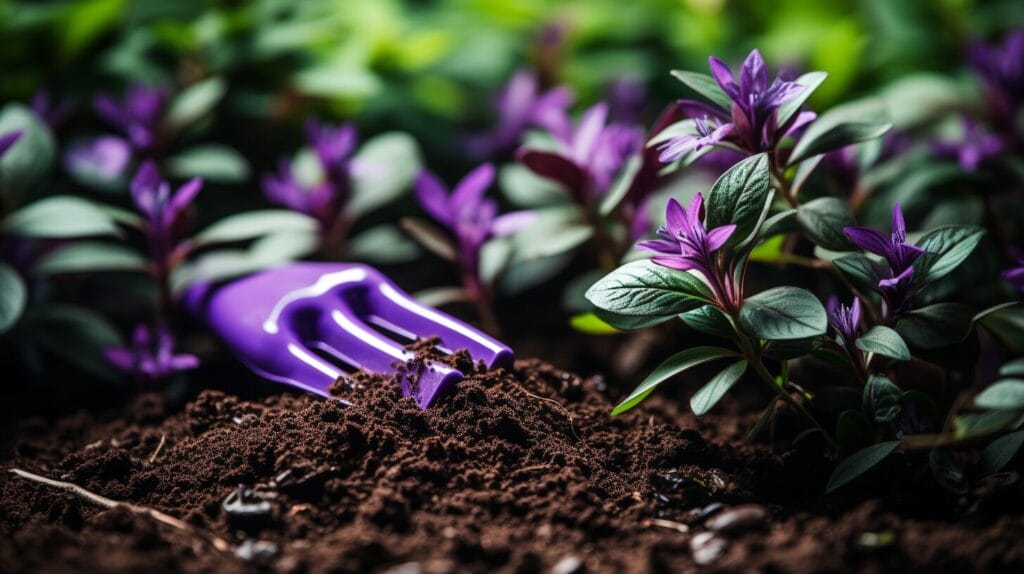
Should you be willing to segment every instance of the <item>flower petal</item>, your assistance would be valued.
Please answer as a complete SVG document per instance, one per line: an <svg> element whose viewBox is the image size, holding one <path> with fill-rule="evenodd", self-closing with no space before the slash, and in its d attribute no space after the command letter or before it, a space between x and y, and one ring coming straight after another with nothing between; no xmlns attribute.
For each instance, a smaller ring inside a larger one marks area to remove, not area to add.
<svg viewBox="0 0 1024 574"><path fill-rule="evenodd" d="M503 214L494 218L491 228L491 233L495 236L502 237L514 234L528 227L537 221L538 217L535 211L529 210L520 210Z"/></svg>
<svg viewBox="0 0 1024 574"><path fill-rule="evenodd" d="M155 163L148 159L138 169L131 183L131 196L138 210L151 218L155 213L157 202L157 196L163 181Z"/></svg>
<svg viewBox="0 0 1024 574"><path fill-rule="evenodd" d="M906 223L901 209L899 203L893 205L892 220L892 233L896 240L901 243L906 242Z"/></svg>
<svg viewBox="0 0 1024 574"><path fill-rule="evenodd" d="M133 352L127 348L119 347L109 347L103 350L103 355L108 362L122 372L131 373L135 371L135 357Z"/></svg>
<svg viewBox="0 0 1024 574"><path fill-rule="evenodd" d="M586 177L583 171L570 159L558 153L527 149L518 151L517 156L518 161L523 164L536 174L563 184L569 191L575 194L582 192L586 181Z"/></svg>
<svg viewBox="0 0 1024 574"><path fill-rule="evenodd" d="M573 137L570 153L577 164L584 164L588 163L601 135L606 123L608 112L608 107L606 103L600 102L586 111L580 120Z"/></svg>
<svg viewBox="0 0 1024 574"><path fill-rule="evenodd" d="M687 212L675 198L670 198L666 205L666 224L673 238L680 236L688 236L687 227L688 225Z"/></svg>
<svg viewBox="0 0 1024 574"><path fill-rule="evenodd" d="M709 60L709 66L715 80L726 94L735 101L739 98L739 90L734 81L732 72L728 65L716 57L710 55Z"/></svg>
<svg viewBox="0 0 1024 574"><path fill-rule="evenodd" d="M884 257L889 255L892 251L892 245L891 238L875 229L866 227L845 227L843 230L845 235L857 246L867 251Z"/></svg>
<svg viewBox="0 0 1024 574"><path fill-rule="evenodd" d="M477 167L463 178L455 187L451 196L451 204L459 209L471 209L480 204L486 191L493 183L495 172L493 164L486 163Z"/></svg>
<svg viewBox="0 0 1024 574"><path fill-rule="evenodd" d="M450 225L453 220L453 214L449 207L447 189L437 177L427 170L423 170L417 175L416 186L416 198L425 211L442 224Z"/></svg>
<svg viewBox="0 0 1024 574"><path fill-rule="evenodd" d="M680 254L680 249L678 243L666 240L659 239L657 240L647 240L636 243L637 248L668 254Z"/></svg>
<svg viewBox="0 0 1024 574"><path fill-rule="evenodd" d="M708 251L712 252L717 250L723 246L733 234L736 228L736 224L732 224L728 225L722 226L713 229L708 232L706 242Z"/></svg>
<svg viewBox="0 0 1024 574"><path fill-rule="evenodd" d="M656 256L651 258L651 261L661 266L682 271L687 271L693 269L697 269L698 265L691 259L680 256Z"/></svg>
<svg viewBox="0 0 1024 574"><path fill-rule="evenodd" d="M20 138L23 133L23 130L15 130L13 131L0 136L0 157Z"/></svg>
<svg viewBox="0 0 1024 574"><path fill-rule="evenodd" d="M181 186L172 199L169 206L172 221L186 208L190 205L202 189L203 180L197 177L190 180Z"/></svg>

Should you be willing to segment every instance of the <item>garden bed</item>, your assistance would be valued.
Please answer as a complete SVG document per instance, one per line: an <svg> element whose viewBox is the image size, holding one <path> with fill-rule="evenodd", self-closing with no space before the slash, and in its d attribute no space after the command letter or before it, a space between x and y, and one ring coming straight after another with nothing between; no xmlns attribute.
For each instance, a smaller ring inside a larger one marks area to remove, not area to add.
<svg viewBox="0 0 1024 574"><path fill-rule="evenodd" d="M336 401L271 393L255 401L217 390L201 391L181 409L169 408L163 395L145 394L106 414L78 412L48 424L38 417L20 417L2 448L0 570L13 571L130 571L242 571L259 567L282 572L639 572L707 569L786 571L1021 571L1024 561L1021 483L1014 470L961 497L954 497L914 475L898 456L828 498L821 494L831 467L812 440L773 453L769 445L742 446L742 431L757 414L745 408L742 393L699 422L668 399L654 398L643 408L613 419L603 378L582 378L537 360L519 360L511 373L476 372L432 409L421 412L389 379L364 375L335 389L356 406L346 408ZM77 485L108 498L166 512L185 521L187 529L171 527L123 507L107 509L68 493L5 472L14 467ZM787 413L776 419L780 436L786 431Z"/></svg>

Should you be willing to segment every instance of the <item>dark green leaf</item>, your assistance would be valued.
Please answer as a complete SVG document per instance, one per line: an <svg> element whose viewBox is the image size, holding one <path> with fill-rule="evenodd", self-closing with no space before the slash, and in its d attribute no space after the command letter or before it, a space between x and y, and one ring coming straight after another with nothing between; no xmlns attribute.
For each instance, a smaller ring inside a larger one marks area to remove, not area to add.
<svg viewBox="0 0 1024 574"><path fill-rule="evenodd" d="M721 310L712 305L704 305L695 309L686 312L680 315L680 319L688 326L700 332L728 339L732 339L735 333L729 320Z"/></svg>
<svg viewBox="0 0 1024 574"><path fill-rule="evenodd" d="M848 145L880 137L891 129L892 124L867 121L863 121L836 123L830 125L825 115L811 125L794 148L789 160L789 165L794 165L810 157L839 149Z"/></svg>
<svg viewBox="0 0 1024 574"><path fill-rule="evenodd" d="M730 243L735 244L745 240L755 231L773 191L770 181L767 154L759 154L743 160L726 171L714 184L706 199L706 224L709 229L729 224L737 224L736 229L730 239Z"/></svg>
<svg viewBox="0 0 1024 574"><path fill-rule="evenodd" d="M914 264L914 283L919 284L926 284L934 282L946 276L967 259L984 236L985 232L982 228L970 226L948 226L933 230L927 233L917 242L917 246L926 252Z"/></svg>
<svg viewBox="0 0 1024 574"><path fill-rule="evenodd" d="M673 316L693 309L712 300L713 296L702 280L695 274L662 267L648 260L640 260L623 265L593 285L586 293L586 298L598 308L629 316Z"/></svg>
<svg viewBox="0 0 1024 574"><path fill-rule="evenodd" d="M882 264L861 253L846 255L832 260L832 264L857 288L864 291L870 291L876 287L880 277Z"/></svg>
<svg viewBox="0 0 1024 574"><path fill-rule="evenodd" d="M743 375L747 368L747 361L741 360L729 366L717 374L691 397L690 404L692 411L699 417L707 413Z"/></svg>
<svg viewBox="0 0 1024 574"><path fill-rule="evenodd" d="M728 96L721 88L712 76L705 74L695 72L679 70L672 70L671 74L688 87L723 110L731 110L732 106L732 101Z"/></svg>
<svg viewBox="0 0 1024 574"><path fill-rule="evenodd" d="M854 453L839 463L831 475L825 493L830 493L856 478L878 464L892 453L899 445L901 441L890 441L869 446Z"/></svg>
<svg viewBox="0 0 1024 574"><path fill-rule="evenodd" d="M981 452L980 471L981 476L989 476L1002 470L1016 455L1024 443L1024 430L1018 430L997 438Z"/></svg>
<svg viewBox="0 0 1024 574"><path fill-rule="evenodd" d="M863 397L864 407L867 412L873 416L876 422L885 423L892 422L900 411L902 406L902 390L885 376L876 375L871 377L865 385Z"/></svg>
<svg viewBox="0 0 1024 574"><path fill-rule="evenodd" d="M829 75L825 72L821 71L816 71L803 74L794 81L806 88L779 108L777 115L777 119L778 125L782 126L799 111L800 108Z"/></svg>
<svg viewBox="0 0 1024 574"><path fill-rule="evenodd" d="M5 263L0 262L0 333L6 332L16 323L23 313L27 300L27 291L24 283L15 269Z"/></svg>
<svg viewBox="0 0 1024 574"><path fill-rule="evenodd" d="M675 354L668 358L643 380L611 413L614 416L627 411L642 401L663 382L668 379L698 365L715 360L740 356L736 352L724 348L710 347L704 346L691 348Z"/></svg>
<svg viewBox="0 0 1024 574"><path fill-rule="evenodd" d="M8 206L12 205L27 192L39 184L51 169L56 151L56 146L53 136L48 127L27 107L19 103L10 103L0 113L0 136L21 129L22 134L0 159L0 195L4 196Z"/></svg>
<svg viewBox="0 0 1024 574"><path fill-rule="evenodd" d="M227 183L238 183L246 181L250 175L250 170L247 160L236 150L228 146L219 144L205 144L188 149L172 157L167 160L167 168L169 173L176 178L184 179L199 177L208 182Z"/></svg>
<svg viewBox="0 0 1024 574"><path fill-rule="evenodd" d="M145 271L147 267L146 259L133 250L116 244L88 241L81 241L66 245L46 254L38 260L33 268L33 272L44 275L49 274L105 271Z"/></svg>
<svg viewBox="0 0 1024 574"><path fill-rule="evenodd" d="M607 335L621 333L621 331L603 320L599 316L594 313L581 313L571 317L570 324L573 330L586 334L593 335Z"/></svg>
<svg viewBox="0 0 1024 574"><path fill-rule="evenodd" d="M771 340L780 340L803 339L824 334L827 328L827 313L817 298L807 290L794 287L778 287L760 293L746 299L740 311L740 321L746 331L760 339Z"/></svg>
<svg viewBox="0 0 1024 574"><path fill-rule="evenodd" d="M856 341L856 346L863 351L905 361L910 360L911 354L904 341L896 331L883 325L876 325Z"/></svg>
<svg viewBox="0 0 1024 574"><path fill-rule="evenodd" d="M638 330L669 321L673 318L672 316L650 317L640 317L623 315L600 309L595 309L594 314L603 321L608 324L617 329L626 331L633 330Z"/></svg>
<svg viewBox="0 0 1024 574"><path fill-rule="evenodd" d="M928 349L944 347L964 340L969 333L972 325L973 314L969 308L964 305L956 303L938 303L911 312L901 317L896 324L896 330L906 343L912 347L923 349Z"/></svg>
<svg viewBox="0 0 1024 574"><path fill-rule="evenodd" d="M520 164L509 164L501 168L499 174L499 182L502 193L512 205L521 208L532 208L556 206L564 204L567 200L567 195L560 185L549 179L537 175L531 170Z"/></svg>
<svg viewBox="0 0 1024 574"><path fill-rule="evenodd" d="M790 360L802 357L811 353L821 345L822 340L818 337L808 338L809 339L780 340L770 341L764 348L762 355L770 359L777 360Z"/></svg>
<svg viewBox="0 0 1024 574"><path fill-rule="evenodd" d="M446 232L436 225L423 219L412 217L403 217L400 222L400 227L418 243L432 253L448 262L455 263L458 256L456 247Z"/></svg>
<svg viewBox="0 0 1024 574"><path fill-rule="evenodd" d="M32 203L11 214L3 223L2 229L9 233L26 237L47 238L66 238L109 235L118 236L121 232L109 215L93 203L75 196L53 196Z"/></svg>
<svg viewBox="0 0 1024 574"><path fill-rule="evenodd" d="M852 250L854 247L844 233L843 228L851 226L856 226L856 222L847 202L833 197L823 197L808 202L800 206L797 212L797 220L815 243L827 249L839 251Z"/></svg>
<svg viewBox="0 0 1024 574"><path fill-rule="evenodd" d="M1024 380L1018 379L1007 379L996 382L985 389L975 397L974 404L980 408L996 410L1024 410Z"/></svg>
<svg viewBox="0 0 1024 574"><path fill-rule="evenodd" d="M1001 431L1018 422L1021 416L1017 411L993 410L981 413L970 413L957 416L954 420L954 435L957 439L964 440L990 435Z"/></svg>
<svg viewBox="0 0 1024 574"><path fill-rule="evenodd" d="M967 483L964 471L961 465L952 457L947 450L937 448L931 450L929 454L929 465L933 476L940 485L951 492L958 494L964 494L967 490Z"/></svg>
<svg viewBox="0 0 1024 574"><path fill-rule="evenodd" d="M1024 305L1017 305L1009 308L1004 308L986 315L980 320L980 324L999 338L1001 342L1011 349L1015 354L1024 354Z"/></svg>
<svg viewBox="0 0 1024 574"><path fill-rule="evenodd" d="M766 238L798 230L800 227L796 217L797 209L788 209L769 217L765 220L759 232L761 236Z"/></svg>
<svg viewBox="0 0 1024 574"><path fill-rule="evenodd" d="M209 245L221 243L228 243L247 240L275 233L286 232L315 232L318 227L316 220L304 214L292 211L279 209L246 212L227 217L209 226L194 237L195 245Z"/></svg>

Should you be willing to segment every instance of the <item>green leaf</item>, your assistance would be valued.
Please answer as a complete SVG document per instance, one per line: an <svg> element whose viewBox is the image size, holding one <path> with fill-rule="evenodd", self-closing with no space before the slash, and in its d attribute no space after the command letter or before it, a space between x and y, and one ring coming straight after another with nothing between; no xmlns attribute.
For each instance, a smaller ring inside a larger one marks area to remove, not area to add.
<svg viewBox="0 0 1024 574"><path fill-rule="evenodd" d="M581 313L571 317L570 324L573 330L586 334L593 335L608 335L621 333L621 331L603 320L594 313Z"/></svg>
<svg viewBox="0 0 1024 574"><path fill-rule="evenodd" d="M838 269L854 286L863 291L871 291L875 289L881 275L881 263L861 253L857 253L832 259L832 265Z"/></svg>
<svg viewBox="0 0 1024 574"><path fill-rule="evenodd" d="M763 356L775 360L791 360L805 356L813 352L821 345L822 341L820 337L815 337L806 339L782 340L769 341L762 351Z"/></svg>
<svg viewBox="0 0 1024 574"><path fill-rule="evenodd" d="M1013 360L1006 363L999 369L999 377L1017 377L1024 378L1024 358Z"/></svg>
<svg viewBox="0 0 1024 574"><path fill-rule="evenodd" d="M21 316L27 303L27 290L23 281L15 269L5 263L0 262L0 333L5 333L16 323Z"/></svg>
<svg viewBox="0 0 1024 574"><path fill-rule="evenodd" d="M780 236L795 230L800 229L796 217L797 209L788 209L769 217L764 221L759 232L761 236L766 238L774 236Z"/></svg>
<svg viewBox="0 0 1024 574"><path fill-rule="evenodd" d="M568 253L585 243L593 236L594 231L591 226L576 222L566 222L562 224L549 226L534 224L523 232L516 234L514 240L515 256L518 261L525 261L544 258Z"/></svg>
<svg viewBox="0 0 1024 574"><path fill-rule="evenodd" d="M45 350L84 372L105 380L114 381L119 379L121 375L104 359L103 350L109 347L116 347L125 345L120 335L110 322L98 313L90 309L74 305L60 304L51 304L34 308L25 318L27 326L26 338L33 344Z"/></svg>
<svg viewBox="0 0 1024 574"><path fill-rule="evenodd" d="M147 267L147 260L136 252L121 245L90 241L81 241L66 245L48 253L39 259L33 268L35 273L44 275L102 271L145 271Z"/></svg>
<svg viewBox="0 0 1024 574"><path fill-rule="evenodd" d="M850 116L849 109L835 108L834 110L824 114L811 124L795 146L789 159L789 165L794 165L810 157L839 149L848 145L880 137L891 129L892 124L873 121L853 121L846 119Z"/></svg>
<svg viewBox="0 0 1024 574"><path fill-rule="evenodd" d="M995 410L1024 410L1024 380L1018 379L1007 379L996 382L985 389L975 397L974 404L979 408Z"/></svg>
<svg viewBox="0 0 1024 574"><path fill-rule="evenodd" d="M743 160L726 171L714 184L706 199L706 224L709 229L729 224L736 224L737 228L730 239L731 244L740 243L749 237L756 229L772 192L767 155L759 154Z"/></svg>
<svg viewBox="0 0 1024 574"><path fill-rule="evenodd" d="M598 210L601 215L606 217L611 214L627 195L632 185L634 180L642 165L642 157L638 154L630 157L625 164L620 170L614 183L601 200Z"/></svg>
<svg viewBox="0 0 1024 574"><path fill-rule="evenodd" d="M598 308L629 316L674 316L714 300L710 290L699 277L692 273L665 268L647 260L640 260L623 265L594 284L586 293L586 298Z"/></svg>
<svg viewBox="0 0 1024 574"><path fill-rule="evenodd" d="M404 263L416 260L422 253L417 244L409 239L400 229L393 225L387 224L380 224L367 229L348 240L346 254L349 258L379 264L391 264Z"/></svg>
<svg viewBox="0 0 1024 574"><path fill-rule="evenodd" d="M807 290L794 287L778 287L760 293L746 299L740 310L740 321L746 331L760 339L769 340L784 340L809 338L824 334L827 328L827 313L817 298Z"/></svg>
<svg viewBox="0 0 1024 574"><path fill-rule="evenodd" d="M721 88L712 76L706 74L695 72L679 70L672 70L671 74L688 87L714 104L723 110L731 110L733 102Z"/></svg>
<svg viewBox="0 0 1024 574"><path fill-rule="evenodd" d="M967 259L984 236L984 229L972 226L948 226L929 231L917 242L917 246L926 252L914 264L914 283L919 284L926 284L934 282L946 276Z"/></svg>
<svg viewBox="0 0 1024 574"><path fill-rule="evenodd" d="M380 208L396 200L411 188L413 180L423 164L418 143L412 136L401 132L390 132L381 134L369 140L361 147L352 160L353 178L353 195L348 207L353 216L360 216Z"/></svg>
<svg viewBox="0 0 1024 574"><path fill-rule="evenodd" d="M172 157L167 160L167 170L174 177L184 179L199 177L209 182L224 183L230 184L244 182L250 177L250 168L245 158L235 149L225 145L217 144L205 144L188 149Z"/></svg>
<svg viewBox="0 0 1024 574"><path fill-rule="evenodd" d="M796 114L800 108L828 76L828 72L818 71L802 74L794 82L806 88L779 108L777 116L777 121L779 126L784 126L788 120Z"/></svg>
<svg viewBox="0 0 1024 574"><path fill-rule="evenodd" d="M939 303L915 310L902 316L896 323L896 332L912 347L923 349L941 348L964 340L970 332L973 316L971 309L959 303Z"/></svg>
<svg viewBox="0 0 1024 574"><path fill-rule="evenodd" d="M539 176L521 164L509 164L501 168L499 174L499 184L503 195L513 205L520 208L533 208L554 206L566 204L567 199L566 192L556 183L546 178Z"/></svg>
<svg viewBox="0 0 1024 574"><path fill-rule="evenodd" d="M194 241L197 246L203 246L248 240L276 233L287 232L316 232L318 225L316 220L304 214L284 209L271 209L246 212L227 217L209 226L195 236Z"/></svg>
<svg viewBox="0 0 1024 574"><path fill-rule="evenodd" d="M640 317L623 315L600 309L596 309L593 311L596 316L609 325L621 331L626 331L643 329L648 327L666 322L672 319L672 316L650 317Z"/></svg>
<svg viewBox="0 0 1024 574"><path fill-rule="evenodd" d="M27 192L35 188L49 173L56 153L56 146L54 138L48 127L27 107L18 103L12 103L5 106L0 113L0 135L5 135L13 131L22 130L21 136L0 158L0 196L4 196L7 206L12 205Z"/></svg>
<svg viewBox="0 0 1024 574"><path fill-rule="evenodd" d="M856 222L847 202L833 197L822 197L803 204L799 207L796 216L801 225L815 243L827 249L841 251L855 249L843 231L844 227L855 226Z"/></svg>
<svg viewBox="0 0 1024 574"><path fill-rule="evenodd" d="M870 377L864 388L863 399L864 409L873 416L876 422L885 423L892 422L900 411L902 406L902 397L903 393L900 388L886 377L881 375L875 375Z"/></svg>
<svg viewBox="0 0 1024 574"><path fill-rule="evenodd" d="M980 324L995 335L1015 354L1024 354L1024 305L1017 305L1012 307L999 309L986 315L980 319Z"/></svg>
<svg viewBox="0 0 1024 574"><path fill-rule="evenodd" d="M662 363L639 384L612 412L613 417L631 409L642 401L664 381L687 370L704 363L719 359L739 357L738 353L728 349L704 346L691 348L672 355Z"/></svg>
<svg viewBox="0 0 1024 574"><path fill-rule="evenodd" d="M692 411L699 417L707 413L735 384L745 372L748 366L747 361L741 360L729 366L717 374L691 397L690 404Z"/></svg>
<svg viewBox="0 0 1024 574"><path fill-rule="evenodd" d="M212 77L190 86L178 94L172 102L165 118L165 125L172 130L179 130L194 123L208 115L220 101L227 92L227 84L221 77Z"/></svg>
<svg viewBox="0 0 1024 574"><path fill-rule="evenodd" d="M878 464L892 453L899 445L901 441L890 441L876 444L860 450L854 453L839 463L831 475L825 493L830 493L851 481Z"/></svg>
<svg viewBox="0 0 1024 574"><path fill-rule="evenodd" d="M458 257L457 248L445 231L436 225L426 220L414 217L405 217L400 220L400 228L410 235L420 245L435 255L451 263L455 263Z"/></svg>
<svg viewBox="0 0 1024 574"><path fill-rule="evenodd" d="M732 339L734 335L732 324L724 313L719 309L712 305L705 305L681 314L680 318L687 326L700 332L728 339Z"/></svg>
<svg viewBox="0 0 1024 574"><path fill-rule="evenodd" d="M930 450L929 457L929 466L934 479L944 488L954 493L963 494L967 492L967 485L963 468L952 456L946 449L937 448Z"/></svg>
<svg viewBox="0 0 1024 574"><path fill-rule="evenodd" d="M90 236L119 236L121 232L111 217L96 205L87 200L72 196L54 196L33 202L10 215L3 223L2 230L15 235L38 238L68 238Z"/></svg>
<svg viewBox="0 0 1024 574"><path fill-rule="evenodd" d="M954 436L960 440L965 440L977 438L999 432L1020 421L1020 413L1013 411L997 410L980 413L970 413L957 416L954 420Z"/></svg>
<svg viewBox="0 0 1024 574"><path fill-rule="evenodd" d="M995 440L982 451L980 463L980 473L983 477L992 475L1002 470L1016 455L1024 443L1024 430L1019 430L1007 434Z"/></svg>
<svg viewBox="0 0 1024 574"><path fill-rule="evenodd" d="M906 361L911 359L911 354L906 344L896 331L883 325L876 325L856 341L856 346L863 351L899 360Z"/></svg>

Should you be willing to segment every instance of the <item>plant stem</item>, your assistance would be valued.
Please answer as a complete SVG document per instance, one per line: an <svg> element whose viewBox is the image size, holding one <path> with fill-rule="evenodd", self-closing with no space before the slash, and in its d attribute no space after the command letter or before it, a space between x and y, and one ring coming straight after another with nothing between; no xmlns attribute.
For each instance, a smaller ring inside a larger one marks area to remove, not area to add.
<svg viewBox="0 0 1024 574"><path fill-rule="evenodd" d="M748 355L748 363L752 365L757 373L768 386L783 400L796 409L799 414L809 423L820 431L825 438L826 442L831 449L836 450L838 446L821 424L797 401L787 392L783 388L776 384L774 379L765 367L760 357L752 356Z"/></svg>

